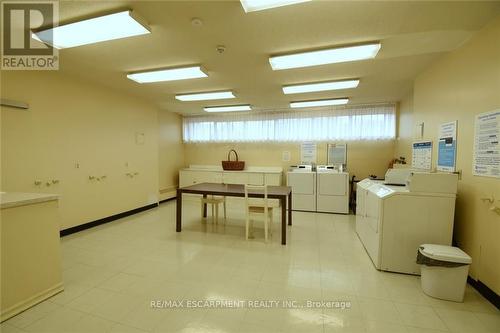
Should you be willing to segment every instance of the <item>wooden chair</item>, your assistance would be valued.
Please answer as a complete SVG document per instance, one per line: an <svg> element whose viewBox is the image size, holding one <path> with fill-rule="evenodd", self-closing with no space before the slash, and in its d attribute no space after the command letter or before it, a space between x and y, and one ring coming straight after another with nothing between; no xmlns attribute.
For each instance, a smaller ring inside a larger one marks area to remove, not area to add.
<svg viewBox="0 0 500 333"><path fill-rule="evenodd" d="M253 229L253 222L252 217L259 216L264 218L264 227L265 237L266 243L268 239L268 234L272 234L273 211L273 207L271 207L268 198L267 185L245 185L245 194L246 216L246 238L248 241L250 229L251 226ZM249 191L254 191L259 192L264 194L264 198L249 198Z"/></svg>
<svg viewBox="0 0 500 333"><path fill-rule="evenodd" d="M224 221L225 223L226 217L226 200L225 196L219 197L221 196L216 196L210 195L205 198L201 198L201 215L203 218L204 208L204 204L211 205L212 223L216 224L218 223L219 211L219 204L223 204ZM214 215L214 211L215 209L215 213Z"/></svg>

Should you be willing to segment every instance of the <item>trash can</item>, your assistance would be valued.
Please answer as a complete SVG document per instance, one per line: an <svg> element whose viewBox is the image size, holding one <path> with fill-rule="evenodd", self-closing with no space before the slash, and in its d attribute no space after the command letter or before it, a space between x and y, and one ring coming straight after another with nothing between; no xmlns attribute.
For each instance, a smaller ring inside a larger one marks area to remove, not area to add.
<svg viewBox="0 0 500 333"><path fill-rule="evenodd" d="M419 247L417 255L417 264L421 264L421 286L424 293L432 297L457 302L463 302L463 300L469 267L473 259L459 248L450 246L430 244L424 244Z"/></svg>

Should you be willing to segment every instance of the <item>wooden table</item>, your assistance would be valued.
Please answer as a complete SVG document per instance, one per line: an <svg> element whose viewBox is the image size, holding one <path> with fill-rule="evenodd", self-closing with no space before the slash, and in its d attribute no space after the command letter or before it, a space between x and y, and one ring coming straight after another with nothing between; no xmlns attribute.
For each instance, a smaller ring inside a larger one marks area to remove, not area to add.
<svg viewBox="0 0 500 333"><path fill-rule="evenodd" d="M176 231L181 233L182 225L182 193L198 194L203 195L204 198L210 195L237 197L245 197L244 185L236 184L202 183L201 183L186 187L177 189L176 225ZM292 225L292 214L291 210L292 204L292 194L291 187L285 186L268 186L268 199L279 199L281 207L281 215L282 225L281 242L284 246L286 243L286 236L287 202L288 204L288 225ZM249 197L264 197L263 192L249 191ZM203 217L207 217L207 206L205 203Z"/></svg>

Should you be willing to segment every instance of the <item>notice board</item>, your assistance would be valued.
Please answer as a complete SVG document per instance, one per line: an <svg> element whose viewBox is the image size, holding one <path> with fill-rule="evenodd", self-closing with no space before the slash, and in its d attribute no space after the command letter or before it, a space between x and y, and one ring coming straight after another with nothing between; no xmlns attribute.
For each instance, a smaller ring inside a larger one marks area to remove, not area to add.
<svg viewBox="0 0 500 333"><path fill-rule="evenodd" d="M475 120L474 148L473 155L473 175L500 178L500 147L499 143L500 135L500 109L483 113L476 115Z"/></svg>

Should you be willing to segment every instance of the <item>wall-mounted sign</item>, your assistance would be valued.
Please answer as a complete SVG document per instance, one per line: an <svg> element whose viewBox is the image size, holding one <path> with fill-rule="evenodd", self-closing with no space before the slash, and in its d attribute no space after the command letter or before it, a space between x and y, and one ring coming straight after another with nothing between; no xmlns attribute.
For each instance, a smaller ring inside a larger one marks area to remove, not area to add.
<svg viewBox="0 0 500 333"><path fill-rule="evenodd" d="M437 170L451 172L455 172L456 168L457 137L457 121L454 121L441 124L439 130L438 153L438 157Z"/></svg>
<svg viewBox="0 0 500 333"><path fill-rule="evenodd" d="M283 151L282 154L282 161L284 161L289 162L291 159L291 155L290 151Z"/></svg>
<svg viewBox="0 0 500 333"><path fill-rule="evenodd" d="M483 176L500 178L500 146L499 142L500 138L500 109L476 115L475 120L474 153L473 151L473 175L479 176Z"/></svg>
<svg viewBox="0 0 500 333"><path fill-rule="evenodd" d="M316 143L312 142L305 142L301 144L301 163L306 164L312 163L316 163L317 157L317 147Z"/></svg>
<svg viewBox="0 0 500 333"><path fill-rule="evenodd" d="M412 167L416 169L431 170L432 166L432 141L418 141L413 143L412 148Z"/></svg>
<svg viewBox="0 0 500 333"><path fill-rule="evenodd" d="M327 149L327 164L330 165L346 165L347 163L347 146L344 142L344 144L338 144L332 143L334 144L328 144Z"/></svg>

